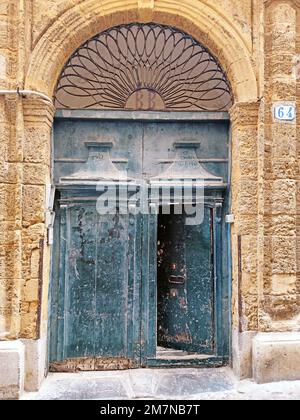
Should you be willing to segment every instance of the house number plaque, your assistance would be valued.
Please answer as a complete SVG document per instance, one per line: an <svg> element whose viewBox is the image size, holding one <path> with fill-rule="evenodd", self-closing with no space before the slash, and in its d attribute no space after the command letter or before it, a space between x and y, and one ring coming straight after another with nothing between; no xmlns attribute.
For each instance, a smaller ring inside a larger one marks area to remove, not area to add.
<svg viewBox="0 0 300 420"><path fill-rule="evenodd" d="M296 118L296 111L295 104L280 103L276 103L273 107L273 112L274 118L276 121L287 122L295 122Z"/></svg>

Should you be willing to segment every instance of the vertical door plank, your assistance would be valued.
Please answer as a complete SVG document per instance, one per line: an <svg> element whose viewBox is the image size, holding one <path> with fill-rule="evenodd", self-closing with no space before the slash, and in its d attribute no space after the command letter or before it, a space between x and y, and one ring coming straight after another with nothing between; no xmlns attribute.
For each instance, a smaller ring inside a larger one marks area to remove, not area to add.
<svg viewBox="0 0 300 420"><path fill-rule="evenodd" d="M65 297L65 336L66 358L87 357L94 357L94 330L95 308L95 274L96 252L96 218L94 206L73 205L69 207L67 220L68 228L67 244L68 250L67 273Z"/></svg>
<svg viewBox="0 0 300 420"><path fill-rule="evenodd" d="M127 259L128 245L128 215L123 215L118 214L99 216L98 220L96 273L96 289L95 293L96 303L95 336L95 354L99 357L122 357L126 356L127 350L127 326L128 282L128 263Z"/></svg>

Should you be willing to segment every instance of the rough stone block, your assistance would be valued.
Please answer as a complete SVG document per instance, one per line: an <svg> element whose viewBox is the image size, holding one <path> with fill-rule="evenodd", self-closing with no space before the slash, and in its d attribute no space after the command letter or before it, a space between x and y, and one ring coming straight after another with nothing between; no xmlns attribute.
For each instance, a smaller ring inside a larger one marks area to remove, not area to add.
<svg viewBox="0 0 300 420"><path fill-rule="evenodd" d="M242 320L241 318L242 331L256 331L258 327L258 300L257 295L255 295L248 293L244 293L244 295L242 299Z"/></svg>
<svg viewBox="0 0 300 420"><path fill-rule="evenodd" d="M234 230L236 234L243 235L243 236L248 235L253 236L257 235L258 223L258 219L257 215L246 215L248 214L243 215L237 214L234 225Z"/></svg>
<svg viewBox="0 0 300 420"><path fill-rule="evenodd" d="M286 124L274 123L272 126L272 153L274 159L292 159L296 156L297 150L297 132L296 127L292 124Z"/></svg>
<svg viewBox="0 0 300 420"><path fill-rule="evenodd" d="M268 216L265 217L265 229L266 235L276 236L281 237L291 237L296 236L296 219L294 215L278 214L280 215Z"/></svg>
<svg viewBox="0 0 300 420"><path fill-rule="evenodd" d="M296 15L295 9L289 4L276 4L274 8L273 9L272 8L270 13L271 21L276 28L282 28L282 29L283 34L285 29L290 25L294 23L295 23Z"/></svg>
<svg viewBox="0 0 300 420"><path fill-rule="evenodd" d="M272 102L282 101L286 101L286 98L289 98L290 102L296 100L297 91L296 89L295 78L292 73L294 64L288 63L288 70L290 74L287 77L287 81L282 81L281 75L270 77L270 82L272 85L271 89L272 91Z"/></svg>
<svg viewBox="0 0 300 420"><path fill-rule="evenodd" d="M276 179L296 179L298 175L298 163L296 159L274 159L272 163L273 177Z"/></svg>
<svg viewBox="0 0 300 420"><path fill-rule="evenodd" d="M30 392L38 391L45 376L46 349L46 338L36 340L28 339L23 339L22 341L25 346L25 391Z"/></svg>
<svg viewBox="0 0 300 420"><path fill-rule="evenodd" d="M12 279L15 277L16 273L18 273L21 267L20 256L20 251L18 247L19 246L15 246L7 247L1 246L0 249L0 279Z"/></svg>
<svg viewBox="0 0 300 420"><path fill-rule="evenodd" d="M22 314L21 325L21 332L23 337L26 338L32 338L36 337L37 325L37 303L35 300L34 302L30 302L28 310L28 312Z"/></svg>
<svg viewBox="0 0 300 420"><path fill-rule="evenodd" d="M253 273L248 273L243 271L242 274L242 289L244 294L245 292L245 296L247 295L251 295L256 296L257 294L257 272Z"/></svg>
<svg viewBox="0 0 300 420"><path fill-rule="evenodd" d="M31 253L30 269L31 273L31 278L37 278L39 277L40 263L40 250L38 249L33 249Z"/></svg>
<svg viewBox="0 0 300 420"><path fill-rule="evenodd" d="M297 276L292 274L273 274L271 280L272 288L271 288L273 296L274 295L284 295L295 294L296 292L296 288Z"/></svg>
<svg viewBox="0 0 300 420"><path fill-rule="evenodd" d="M27 281L24 290L24 299L26 302L37 301L38 299L38 279L31 279Z"/></svg>
<svg viewBox="0 0 300 420"><path fill-rule="evenodd" d="M0 222L0 247L3 245L10 246L14 245L16 238L15 230L15 226L13 222Z"/></svg>
<svg viewBox="0 0 300 420"><path fill-rule="evenodd" d="M32 163L40 163L49 164L50 159L49 135L48 131L44 131L39 127L28 127L26 130L26 135L24 149L24 156L25 162Z"/></svg>
<svg viewBox="0 0 300 420"><path fill-rule="evenodd" d="M23 189L23 222L24 226L28 226L32 224L39 223L43 222L44 218L45 204L45 191L44 187L40 186L31 186L26 185Z"/></svg>
<svg viewBox="0 0 300 420"><path fill-rule="evenodd" d="M13 184L17 182L21 177L21 166L18 164L14 164L5 162L2 164L0 164L0 182L2 183L9 184Z"/></svg>
<svg viewBox="0 0 300 420"><path fill-rule="evenodd" d="M241 181L239 186L238 199L238 209L241 214L255 214L257 211L257 182L253 181Z"/></svg>
<svg viewBox="0 0 300 420"><path fill-rule="evenodd" d="M238 151L240 155L241 158L251 159L255 159L257 156L257 128L255 127L244 127L236 131L236 139Z"/></svg>
<svg viewBox="0 0 300 420"><path fill-rule="evenodd" d="M258 173L257 172L257 160L255 159L244 159L240 161L240 169L241 177L245 179L253 180L257 180Z"/></svg>
<svg viewBox="0 0 300 420"><path fill-rule="evenodd" d="M251 273L256 273L257 271L257 238L254 236L249 236L251 235L247 236L243 236L242 241L242 269L244 272Z"/></svg>
<svg viewBox="0 0 300 420"><path fill-rule="evenodd" d="M0 186L0 201L1 205L0 210L0 221L2 222L13 221L15 216L16 208L15 209L16 197L16 190L13 185L3 184L1 185Z"/></svg>
<svg viewBox="0 0 300 420"><path fill-rule="evenodd" d="M257 332L249 331L240 333L234 329L232 337L232 351L233 367L233 371L236 377L240 380L250 378L252 377L252 343L255 336Z"/></svg>
<svg viewBox="0 0 300 420"><path fill-rule="evenodd" d="M31 163L25 163L24 166L24 184L39 185L45 185L47 180L49 177L49 168L47 165Z"/></svg>
<svg viewBox="0 0 300 420"><path fill-rule="evenodd" d="M284 214L288 215L295 214L296 204L297 185L296 181L288 179L282 179L266 183L266 190L265 195L266 201L265 208L267 213L275 215L278 214Z"/></svg>
<svg viewBox="0 0 300 420"><path fill-rule="evenodd" d="M262 310L274 321L285 321L293 318L299 314L299 295L295 294L277 295L266 295L265 293L261 306Z"/></svg>
<svg viewBox="0 0 300 420"><path fill-rule="evenodd" d="M253 339L253 372L254 378L257 383L263 383L287 380L300 380L300 333L293 332L279 333L260 333Z"/></svg>
<svg viewBox="0 0 300 420"><path fill-rule="evenodd" d="M7 69L7 58L3 55L1 53L0 58L0 78L3 79L6 77Z"/></svg>
<svg viewBox="0 0 300 420"><path fill-rule="evenodd" d="M296 236L286 237L276 236L272 238L272 252L273 256L272 269L273 274L292 274L296 273L297 269L296 244Z"/></svg>
<svg viewBox="0 0 300 420"><path fill-rule="evenodd" d="M0 341L0 399L18 399L23 391L24 385L24 345L18 340L14 341Z"/></svg>

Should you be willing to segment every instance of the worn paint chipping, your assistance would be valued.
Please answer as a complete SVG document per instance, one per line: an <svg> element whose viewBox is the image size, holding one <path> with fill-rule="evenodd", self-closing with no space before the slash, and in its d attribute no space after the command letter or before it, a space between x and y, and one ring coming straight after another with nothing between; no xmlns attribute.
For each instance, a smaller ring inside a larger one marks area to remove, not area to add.
<svg viewBox="0 0 300 420"><path fill-rule="evenodd" d="M51 369L59 371L119 369L149 365L155 356L159 360L158 346L179 349L195 355L195 361L189 359L187 363L223 363L228 352L220 339L217 343L216 336L224 334L215 314L223 309L217 305L216 268L223 260L218 250L220 239L216 240L222 218L216 215L216 205L222 210L224 198L223 181L227 180L228 122L163 122L75 120L62 118L55 123L55 179L59 196L56 204L55 255L53 262L52 299L50 362ZM135 192L141 193L139 183L136 183L136 190L124 196L124 182L113 180L118 172L128 172L129 178L151 183L160 174L168 174L180 157L189 157L183 166L182 177L193 177L198 173L214 184L212 190L206 189L203 224L190 226L183 215L123 214L124 205L129 199L132 206L140 204L133 200ZM117 189L118 206L115 214L100 215L97 211L97 199L101 193L96 190L96 180L105 183L107 179L114 182ZM91 140L87 151L85 142L87 138ZM189 154L184 153L185 147L189 148ZM99 167L105 172L99 174ZM200 150L194 146L201 144Z"/></svg>

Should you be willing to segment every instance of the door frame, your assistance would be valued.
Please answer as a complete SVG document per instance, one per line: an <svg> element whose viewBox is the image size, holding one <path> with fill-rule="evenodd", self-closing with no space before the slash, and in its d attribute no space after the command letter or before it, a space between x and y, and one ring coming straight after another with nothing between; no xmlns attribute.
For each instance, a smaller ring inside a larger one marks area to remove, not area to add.
<svg viewBox="0 0 300 420"><path fill-rule="evenodd" d="M218 194L218 200L209 204L214 210L214 252L215 271L214 275L215 299L214 306L215 328L215 353L206 357L182 359L162 359L156 358L156 314L157 309L156 298L157 272L156 261L157 223L155 214L141 215L142 233L142 249L141 258L142 262L140 304L140 320L137 315L135 319L141 332L140 357L135 351L134 360L140 359L141 367L174 367L205 366L217 367L228 363L231 350L230 340L231 332L231 250L230 229L226 226L225 217L228 213L231 205L230 187L231 169L231 152L230 117L228 112L178 112L107 110L76 110L65 109L56 111L55 119L96 120L122 120L148 122L168 122L173 121L177 123L181 122L211 122L215 121L228 122L228 136L229 150L227 162L228 166L228 183L226 188ZM54 153L52 153L52 168L54 168ZM48 303L50 310L51 295ZM149 316L152 310L155 316ZM48 342L50 348L51 342L49 337ZM145 238L148 238L148 243L145 243ZM147 231L152 234L144 235Z"/></svg>
<svg viewBox="0 0 300 420"><path fill-rule="evenodd" d="M223 252L223 231L222 227L225 217L224 210L225 207L221 189L216 195L209 195L205 205L213 210L213 219L212 224L213 232L212 237L214 268L213 276L214 298L213 306L214 338L214 352L210 355L203 355L180 358L156 358L157 336L157 252L157 221L156 216L151 215L144 218L143 231L148 232L143 239L143 261L141 302L142 326L141 332L142 336L141 361L142 366L147 367L166 367L211 366L221 366L227 363L229 359L229 331L223 328L224 317L229 312L224 305L224 284L223 279L226 278L223 274L224 257ZM149 238L147 244L145 238Z"/></svg>

